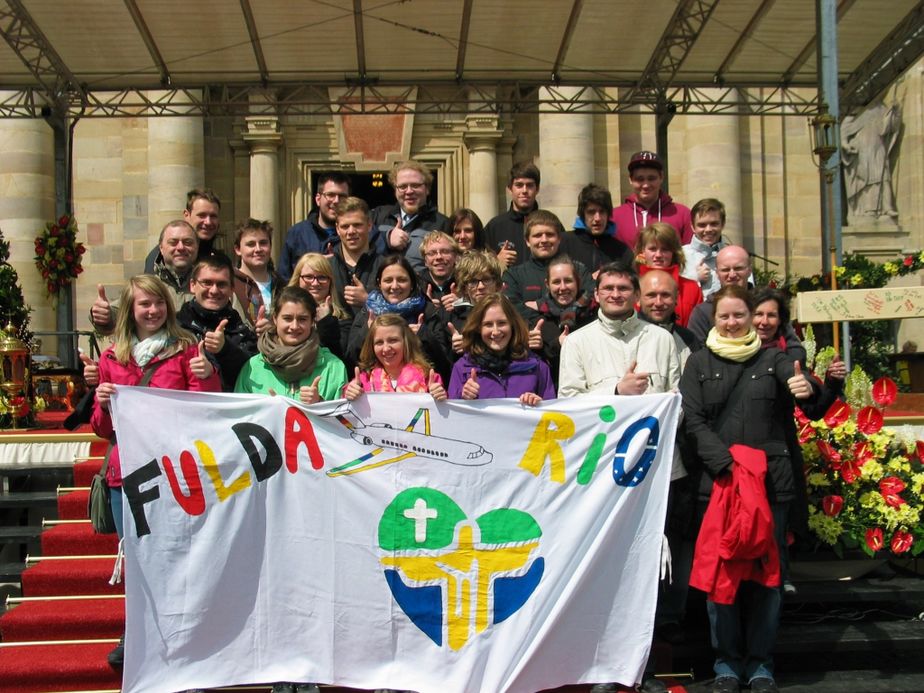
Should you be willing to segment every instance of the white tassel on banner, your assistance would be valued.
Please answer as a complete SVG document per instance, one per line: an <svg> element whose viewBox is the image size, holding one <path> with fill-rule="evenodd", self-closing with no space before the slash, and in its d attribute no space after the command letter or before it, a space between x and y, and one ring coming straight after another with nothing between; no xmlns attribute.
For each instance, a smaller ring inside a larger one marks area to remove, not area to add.
<svg viewBox="0 0 924 693"><path fill-rule="evenodd" d="M124 537L119 540L119 541L117 554L111 577L109 581L109 584L114 586L122 581L122 573L124 557Z"/></svg>

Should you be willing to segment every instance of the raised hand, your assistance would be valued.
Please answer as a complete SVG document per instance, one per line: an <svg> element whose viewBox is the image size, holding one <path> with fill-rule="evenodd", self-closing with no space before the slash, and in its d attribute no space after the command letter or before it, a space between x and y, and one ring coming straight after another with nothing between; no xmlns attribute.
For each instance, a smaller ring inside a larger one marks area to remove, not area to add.
<svg viewBox="0 0 924 693"><path fill-rule="evenodd" d="M329 293L328 296L322 301L318 303L316 317L316 321L319 321L326 317L332 313L332 298Z"/></svg>
<svg viewBox="0 0 924 693"><path fill-rule="evenodd" d="M360 378L360 371L359 367L355 367L354 372L355 373L354 377L344 388L343 394L346 399L351 401L356 399L363 394L364 390Z"/></svg>
<svg viewBox="0 0 924 693"><path fill-rule="evenodd" d="M468 400L475 400L479 398L480 388L477 377L477 370L472 368L468 379L463 386L462 391L462 398Z"/></svg>
<svg viewBox="0 0 924 693"><path fill-rule="evenodd" d="M399 213L396 225L388 232L388 245L392 248L398 250L404 250L409 244L410 239L408 233L403 229L401 217L400 213Z"/></svg>
<svg viewBox="0 0 924 693"><path fill-rule="evenodd" d="M636 372L637 362L633 361L627 371L617 384L616 389L616 394L623 395L637 395L644 394L648 387L649 381L649 372Z"/></svg>
<svg viewBox="0 0 924 693"><path fill-rule="evenodd" d="M258 337L269 330L271 325L270 321L266 316L266 310L264 305L261 305L258 310L254 329L256 334Z"/></svg>
<svg viewBox="0 0 924 693"><path fill-rule="evenodd" d="M92 360L89 356L81 350L79 353L79 357L84 365L83 375L85 383L88 387L94 387L98 385L100 380L100 373L98 364Z"/></svg>
<svg viewBox="0 0 924 693"><path fill-rule="evenodd" d="M794 367L794 375L787 380L787 385L791 393L795 399L807 399L811 397L812 391L810 383L802 372L801 362L795 360Z"/></svg>
<svg viewBox="0 0 924 693"><path fill-rule="evenodd" d="M540 351L543 344L541 330L544 323L544 318L540 318L532 329L528 332L528 346L533 351Z"/></svg>
<svg viewBox="0 0 924 693"><path fill-rule="evenodd" d="M97 284L98 294L91 307L91 320L94 325L103 327L111 325L112 317L110 307L110 303L107 298L104 288L102 284Z"/></svg>
<svg viewBox="0 0 924 693"><path fill-rule="evenodd" d="M439 401L448 399L448 396L439 375L435 370L431 370L428 377L428 390L434 400Z"/></svg>
<svg viewBox="0 0 924 693"><path fill-rule="evenodd" d="M228 323L228 319L222 319L214 331L209 331L205 333L203 341L206 349L209 353L217 354L225 347L225 330Z"/></svg>
<svg viewBox="0 0 924 693"><path fill-rule="evenodd" d="M192 374L201 380L207 379L214 373L214 369L211 363L205 354L204 340L198 343L198 354L189 360L189 367Z"/></svg>
<svg viewBox="0 0 924 693"><path fill-rule="evenodd" d="M423 327L424 321L424 313L422 312L419 316L416 322L410 324L409 327L415 334L419 334L420 329Z"/></svg>
<svg viewBox="0 0 924 693"><path fill-rule="evenodd" d="M454 353L463 354L463 339L462 334L458 331L453 323L449 322L447 326L451 339L451 347Z"/></svg>
<svg viewBox="0 0 924 693"><path fill-rule="evenodd" d="M697 275L698 281L702 284L706 284L710 282L712 277L712 273L709 267L708 267L703 260L697 267Z"/></svg>
<svg viewBox="0 0 924 693"><path fill-rule="evenodd" d="M505 240L497 254L498 261L507 268L517 263L517 253L512 243Z"/></svg>
<svg viewBox="0 0 924 693"><path fill-rule="evenodd" d="M449 293L445 294L440 298L440 302L445 311L451 311L458 298L456 293L457 289L456 282L451 283Z"/></svg>
<svg viewBox="0 0 924 693"><path fill-rule="evenodd" d="M305 404L312 404L322 401L318 389L318 387L322 376L317 376L311 384L311 385L301 387L299 394L300 401Z"/></svg>
<svg viewBox="0 0 924 693"><path fill-rule="evenodd" d="M562 329L558 339L559 345L563 345L564 342L568 336L570 331L568 325L565 325Z"/></svg>
<svg viewBox="0 0 924 693"><path fill-rule="evenodd" d="M353 274L350 284L344 287L344 298L347 303L354 307L360 307L364 306L368 297L368 293L360 280Z"/></svg>

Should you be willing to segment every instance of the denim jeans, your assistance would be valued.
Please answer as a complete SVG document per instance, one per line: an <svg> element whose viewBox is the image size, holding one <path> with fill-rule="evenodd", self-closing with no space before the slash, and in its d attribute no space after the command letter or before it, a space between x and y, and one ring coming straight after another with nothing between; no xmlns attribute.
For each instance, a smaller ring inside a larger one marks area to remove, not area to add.
<svg viewBox="0 0 924 693"><path fill-rule="evenodd" d="M122 539L124 534L123 527L123 517L122 513L123 499L122 487L110 487L110 506L112 510L115 525L118 538Z"/></svg>
<svg viewBox="0 0 924 693"><path fill-rule="evenodd" d="M739 587L734 605L722 605L707 600L707 608L710 624L712 646L716 655L714 670L717 677L729 676L747 682L760 677L773 678L772 652L775 642L779 623L781 599L781 589L767 587L751 581L743 581ZM771 504L777 540L785 533L788 503Z"/></svg>

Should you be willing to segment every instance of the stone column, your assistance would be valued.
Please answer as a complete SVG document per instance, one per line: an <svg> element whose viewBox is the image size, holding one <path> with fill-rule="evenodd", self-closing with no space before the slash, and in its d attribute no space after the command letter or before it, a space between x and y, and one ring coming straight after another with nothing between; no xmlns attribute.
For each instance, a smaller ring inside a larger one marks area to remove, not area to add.
<svg viewBox="0 0 924 693"><path fill-rule="evenodd" d="M237 222L242 221L250 216L250 150L243 138L240 128L235 127L235 133L229 142L233 155L233 185L234 199L233 220Z"/></svg>
<svg viewBox="0 0 924 693"><path fill-rule="evenodd" d="M735 243L742 243L742 192L741 188L742 174L745 168L741 158L738 117L697 115L685 119L685 147L682 155L673 157L672 170L676 173L686 170L686 197L677 201L692 207L698 200L708 197L716 198L723 202L727 211L726 232Z"/></svg>
<svg viewBox="0 0 924 693"><path fill-rule="evenodd" d="M502 136L496 146L496 175L497 205L491 216L504 211L509 205L506 195L506 190L509 172L513 165L513 152L518 140L515 130L513 120L509 115L501 120ZM487 224L487 219L482 220Z"/></svg>
<svg viewBox="0 0 924 693"><path fill-rule="evenodd" d="M34 263L34 239L55 214L54 157L54 141L52 129L41 119L0 119L0 228L10 245L10 263L17 272L26 303L33 307L30 324L33 331L56 331L56 317L46 293L45 285ZM54 353L54 341L44 337L43 353ZM5 324L6 316L0 316Z"/></svg>
<svg viewBox="0 0 924 693"><path fill-rule="evenodd" d="M247 129L242 137L250 148L250 216L256 219L269 220L274 227L273 248L281 248L286 230L280 220L278 158L278 149L282 142L282 136L278 129L278 117L271 115L261 116L246 116Z"/></svg>
<svg viewBox="0 0 924 693"><path fill-rule="evenodd" d="M594 155L593 116L585 113L563 113L552 112L547 108L541 108L539 118L540 166L542 177L540 196L540 206L557 214L566 228L570 228L575 214L577 196L581 189L594 178ZM554 94L560 97L572 98L581 90L576 87L540 88L540 99L549 99Z"/></svg>
<svg viewBox="0 0 924 693"><path fill-rule="evenodd" d="M155 117L148 120L148 176L149 180L148 203L149 232L152 247L156 243L160 230L167 222L181 217L186 204L186 196L189 189L205 186L203 120L198 117Z"/></svg>
<svg viewBox="0 0 924 693"><path fill-rule="evenodd" d="M496 214L498 209L497 162L497 154L496 147L503 134L497 127L497 118L491 117L469 116L466 121L468 130L463 137L469 152L469 206L485 222Z"/></svg>

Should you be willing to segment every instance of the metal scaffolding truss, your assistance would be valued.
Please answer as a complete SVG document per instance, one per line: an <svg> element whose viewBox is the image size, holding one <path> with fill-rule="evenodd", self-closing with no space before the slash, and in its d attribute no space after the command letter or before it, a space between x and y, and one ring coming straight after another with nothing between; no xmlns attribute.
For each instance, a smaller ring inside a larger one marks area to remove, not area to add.
<svg viewBox="0 0 924 693"><path fill-rule="evenodd" d="M679 0L642 72L623 78L613 72L579 82L567 76L566 59L589 0L571 0L570 13L547 77L508 70L506 80L466 77L469 26L474 12L474 0L459 0L461 8L455 79L434 76L420 81L370 70L364 22L379 19L362 0L352 0L353 37L356 43L356 71L314 76L303 81L274 79L255 15L263 6L250 0L237 0L256 68L253 78L227 81L216 75L184 79L170 68L137 0L121 0L140 37L161 88L127 82L106 90L82 84L31 16L23 0L0 0L0 34L30 73L35 82L19 81L0 93L0 118L152 117L171 116L234 117L270 113L280 116L318 116L391 113L398 112L445 115L535 113L576 113L595 114L650 113L669 119L673 114L774 115L811 115L817 112L817 86L797 74L816 48L814 36L785 71L772 79L732 68L750 39L770 17L777 0L762 0L713 72L681 70L716 11L719 0ZM924 52L924 1L918 2L851 74L842 88L845 110L865 105ZM839 20L860 0L839 0Z"/></svg>
<svg viewBox="0 0 924 693"><path fill-rule="evenodd" d="M231 86L225 85L153 90L88 91L82 98L68 101L69 116L90 117L128 117L183 116L226 117L267 114L298 116L317 116L404 113L456 115L487 113L578 113L591 114L656 113L665 103L679 114L763 115L807 115L817 111L816 93L809 88L711 87L680 86L668 89L657 103L637 90L634 99L626 97L624 89L584 85L566 88L523 82L509 84L405 85L355 85L346 87L341 83L321 85L278 85L269 89L256 85ZM44 90L0 91L0 118L31 118L47 116L56 108ZM335 100L331 98L330 88L341 92Z"/></svg>

